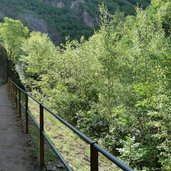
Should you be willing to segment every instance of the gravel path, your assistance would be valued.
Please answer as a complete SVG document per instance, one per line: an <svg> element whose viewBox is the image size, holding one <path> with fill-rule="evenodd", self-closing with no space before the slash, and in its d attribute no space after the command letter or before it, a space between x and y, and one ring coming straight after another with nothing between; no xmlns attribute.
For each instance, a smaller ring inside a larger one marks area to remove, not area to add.
<svg viewBox="0 0 171 171"><path fill-rule="evenodd" d="M12 105L8 95L7 87L6 85L1 87L0 88L0 171L32 171L36 170L34 168L30 157L28 148L25 141L26 140L26 136L17 125L17 122L16 111Z"/></svg>

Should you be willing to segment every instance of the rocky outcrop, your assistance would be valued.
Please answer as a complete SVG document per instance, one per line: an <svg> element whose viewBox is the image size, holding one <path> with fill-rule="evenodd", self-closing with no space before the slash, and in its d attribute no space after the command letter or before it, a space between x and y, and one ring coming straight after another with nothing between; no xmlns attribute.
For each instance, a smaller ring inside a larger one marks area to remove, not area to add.
<svg viewBox="0 0 171 171"><path fill-rule="evenodd" d="M54 7L57 8L65 9L66 10L72 12L72 14L75 14L75 16L80 17L83 11L82 6L84 5L85 7L85 3L84 0L43 0L44 3Z"/></svg>
<svg viewBox="0 0 171 171"><path fill-rule="evenodd" d="M81 6L80 5L84 3L84 0L44 0L42 1L54 7L60 8L71 9L77 9Z"/></svg>
<svg viewBox="0 0 171 171"><path fill-rule="evenodd" d="M44 33L48 33L48 25L46 21L42 19L38 18L33 15L29 14L24 14L20 16L22 17L21 18L25 20L26 21L28 25L30 30L35 31L39 31Z"/></svg>
<svg viewBox="0 0 171 171"><path fill-rule="evenodd" d="M44 0L44 2L48 4L53 6L54 7L61 8L65 8L66 6L66 2L65 2L61 0Z"/></svg>
<svg viewBox="0 0 171 171"><path fill-rule="evenodd" d="M7 58L7 54L5 49L0 45L0 82L6 82L7 78L7 60L8 62Z"/></svg>
<svg viewBox="0 0 171 171"><path fill-rule="evenodd" d="M66 9L66 10L71 12L72 14L81 19L84 24L85 25L92 28L99 25L99 18L97 16L93 16L88 13L83 7L86 3L85 2L87 1L81 0L43 0L43 2L54 7L59 8Z"/></svg>
<svg viewBox="0 0 171 171"><path fill-rule="evenodd" d="M88 13L85 11L84 11L82 15L83 21L86 26L91 27L97 26L99 24L99 20L98 16L92 16Z"/></svg>
<svg viewBox="0 0 171 171"><path fill-rule="evenodd" d="M2 21L5 16L1 11L0 14L0 21Z"/></svg>
<svg viewBox="0 0 171 171"><path fill-rule="evenodd" d="M60 34L54 26L50 24L45 20L37 17L33 15L28 13L28 14L26 13L21 15L20 15L19 19L21 19L29 28L29 30L33 31L37 31L48 34L48 35L52 40L55 44L59 44L60 41L61 43L61 39L62 39Z"/></svg>

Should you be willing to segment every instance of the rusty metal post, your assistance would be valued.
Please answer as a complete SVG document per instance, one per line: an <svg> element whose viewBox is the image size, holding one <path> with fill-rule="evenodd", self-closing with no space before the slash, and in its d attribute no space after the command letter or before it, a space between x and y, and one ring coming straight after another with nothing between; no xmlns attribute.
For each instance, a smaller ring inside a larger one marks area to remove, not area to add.
<svg viewBox="0 0 171 171"><path fill-rule="evenodd" d="M29 95L25 94L25 133L28 134L29 130L28 117L28 96Z"/></svg>
<svg viewBox="0 0 171 171"><path fill-rule="evenodd" d="M44 165L44 138L43 134L44 130L44 112L43 107L40 103L40 168L43 169Z"/></svg>
<svg viewBox="0 0 171 171"><path fill-rule="evenodd" d="M19 97L18 103L18 107L19 117L21 117L21 91L19 89L18 93L19 91L19 96L18 99Z"/></svg>
<svg viewBox="0 0 171 171"><path fill-rule="evenodd" d="M18 101L17 103L18 98L17 100L18 95L17 91L17 87L15 87L15 98L16 110L18 107Z"/></svg>
<svg viewBox="0 0 171 171"><path fill-rule="evenodd" d="M13 82L11 82L11 86L12 90L13 99L15 102L16 95L15 84L14 86Z"/></svg>
<svg viewBox="0 0 171 171"><path fill-rule="evenodd" d="M10 93L10 82L8 77L7 82L7 86Z"/></svg>
<svg viewBox="0 0 171 171"><path fill-rule="evenodd" d="M98 171L98 151L94 148L94 144L96 143L92 143L91 145L90 143L90 159L91 171Z"/></svg>

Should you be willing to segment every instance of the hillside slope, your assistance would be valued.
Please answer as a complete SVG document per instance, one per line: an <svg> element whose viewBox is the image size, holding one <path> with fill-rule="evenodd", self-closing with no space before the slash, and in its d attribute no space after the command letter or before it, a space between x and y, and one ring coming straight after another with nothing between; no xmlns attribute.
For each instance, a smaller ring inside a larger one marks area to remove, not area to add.
<svg viewBox="0 0 171 171"><path fill-rule="evenodd" d="M73 39L78 38L82 35L89 37L93 32L94 28L97 28L99 23L98 14L98 4L101 4L103 2L107 5L109 10L113 12L117 10L124 11L126 15L129 14L134 14L134 5L138 3L145 7L149 4L149 0L85 0L28 0L30 1L24 0L0 0L0 18L1 20L4 16L8 16L17 19L19 19L25 23L30 29L43 32L48 33L51 38L56 44L63 41L65 36L69 36Z"/></svg>

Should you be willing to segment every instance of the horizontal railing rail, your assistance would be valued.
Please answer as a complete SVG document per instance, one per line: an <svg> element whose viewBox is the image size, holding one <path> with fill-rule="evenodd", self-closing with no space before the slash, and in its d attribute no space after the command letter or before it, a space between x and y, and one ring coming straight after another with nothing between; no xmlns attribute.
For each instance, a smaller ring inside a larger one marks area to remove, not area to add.
<svg viewBox="0 0 171 171"><path fill-rule="evenodd" d="M114 156L101 147L94 141L82 133L62 118L58 115L52 111L43 104L33 96L29 93L25 91L10 79L8 79L8 86L11 93L15 101L16 107L18 109L19 117L21 117L21 108L22 106L25 110L25 132L29 134L29 118L28 120L29 116L35 124L38 129L39 129L40 133L40 140L39 138L40 144L40 154L39 159L40 157L40 165L42 169L44 166L44 158L45 156L44 151L45 145L44 140L46 140L55 154L61 161L67 170L70 171L72 170L68 163L65 160L62 156L57 150L54 146L52 142L46 134L44 130L44 110L48 111L51 115L71 130L83 140L90 145L90 170L93 171L98 171L99 168L98 153L100 153L121 169L124 171L133 171L133 169L126 165L124 163ZM39 123L36 122L36 121L30 112L28 108L28 97L32 99L34 101L39 105ZM21 93L23 93L25 97L25 105L21 100Z"/></svg>

